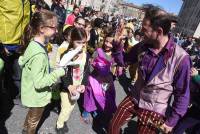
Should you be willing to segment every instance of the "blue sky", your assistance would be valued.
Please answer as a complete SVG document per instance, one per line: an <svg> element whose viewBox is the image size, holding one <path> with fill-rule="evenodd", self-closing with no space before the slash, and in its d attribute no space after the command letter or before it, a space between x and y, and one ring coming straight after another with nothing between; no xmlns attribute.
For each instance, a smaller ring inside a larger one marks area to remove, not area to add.
<svg viewBox="0 0 200 134"><path fill-rule="evenodd" d="M126 2L130 2L136 4L136 5L149 4L154 4L158 5L163 8L167 11L171 13L173 13L178 14L182 4L182 0L125 0Z"/></svg>

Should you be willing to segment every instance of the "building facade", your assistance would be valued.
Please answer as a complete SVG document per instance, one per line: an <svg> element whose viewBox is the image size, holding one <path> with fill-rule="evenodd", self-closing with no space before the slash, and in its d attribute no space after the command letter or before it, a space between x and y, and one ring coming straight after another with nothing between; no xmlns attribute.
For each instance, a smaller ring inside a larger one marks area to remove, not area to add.
<svg viewBox="0 0 200 134"><path fill-rule="evenodd" d="M81 0L81 5L93 7L92 8L97 11L102 11L106 13L110 13L114 11L114 7L115 8L118 1L116 0Z"/></svg>
<svg viewBox="0 0 200 134"><path fill-rule="evenodd" d="M119 14L126 16L128 16L136 18L142 20L144 17L145 12L144 12L142 7L135 5L131 3L121 3L121 5L120 3L118 7L119 11L118 9Z"/></svg>
<svg viewBox="0 0 200 134"><path fill-rule="evenodd" d="M82 0L66 0L67 5L71 5L69 4L73 5L72 4L80 5ZM44 0L50 7L52 3L52 0ZM88 1L93 1L91 0L85 0Z"/></svg>
<svg viewBox="0 0 200 134"><path fill-rule="evenodd" d="M183 4L179 13L179 18L177 27L177 31L188 36L196 36L198 38L200 31L199 31L200 29L198 28L200 21L200 0L183 0Z"/></svg>
<svg viewBox="0 0 200 134"><path fill-rule="evenodd" d="M142 7L137 6L131 3L123 3L123 0L66 0L66 5L69 6L76 4L77 6L82 5L86 7L90 7L95 10L97 11L101 11L105 13L111 14L112 13L120 15L134 17L134 18L143 19L144 15L144 13ZM45 0L46 4L47 3L50 7L52 3L52 0Z"/></svg>

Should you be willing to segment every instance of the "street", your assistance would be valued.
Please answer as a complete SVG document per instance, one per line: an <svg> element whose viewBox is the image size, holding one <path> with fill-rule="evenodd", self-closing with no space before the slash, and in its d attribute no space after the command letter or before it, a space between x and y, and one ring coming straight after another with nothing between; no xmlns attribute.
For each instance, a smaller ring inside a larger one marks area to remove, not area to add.
<svg viewBox="0 0 200 134"><path fill-rule="evenodd" d="M12 110L12 113L8 120L6 122L6 127L8 131L8 134L21 134L23 123L25 119L26 114L28 109L22 107L16 104ZM80 113L78 109L78 105L77 104L68 122L69 132L67 133L72 134L94 134L96 133L92 130L91 125L84 124L80 119ZM39 131L39 134L55 134L55 130L56 122L58 115L58 114L52 111L51 112L49 116L44 122L41 127ZM119 104L126 95L123 89L117 80L116 82L115 80L116 94L117 94L116 99L117 105ZM131 131L126 128L123 130L127 132L123 132L127 134L128 134L128 131ZM130 124L135 122L130 122L129 125L132 125Z"/></svg>

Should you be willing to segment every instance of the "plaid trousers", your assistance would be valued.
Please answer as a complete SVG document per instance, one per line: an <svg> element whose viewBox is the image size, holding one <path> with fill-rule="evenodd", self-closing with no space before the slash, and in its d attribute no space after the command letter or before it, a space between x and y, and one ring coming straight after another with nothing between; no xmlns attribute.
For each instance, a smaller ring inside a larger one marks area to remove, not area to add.
<svg viewBox="0 0 200 134"><path fill-rule="evenodd" d="M139 108L134 102L132 96L127 96L120 104L110 123L108 133L111 134L120 134L120 132L121 126L122 126L133 118L137 116L138 117L137 126L137 133L140 134L155 134L159 131L158 130L157 128L164 123L164 117L161 115L152 111L150 111L143 109Z"/></svg>

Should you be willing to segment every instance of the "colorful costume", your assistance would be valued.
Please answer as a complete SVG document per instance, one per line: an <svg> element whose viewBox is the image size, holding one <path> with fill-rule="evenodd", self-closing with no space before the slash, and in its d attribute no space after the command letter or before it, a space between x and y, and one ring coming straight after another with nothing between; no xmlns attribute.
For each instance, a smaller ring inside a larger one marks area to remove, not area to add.
<svg viewBox="0 0 200 134"><path fill-rule="evenodd" d="M91 113L93 117L93 126L95 126L99 128L101 133L107 129L108 125L109 122L112 117L113 114L116 110L115 94L115 90L113 81L113 77L111 71L111 61L107 60L105 54L101 48L97 49L98 56L93 60L92 65L94 69L88 79L88 84L84 93L84 102L83 106L85 111L84 111L82 115L83 119L87 122L89 118L89 113Z"/></svg>
<svg viewBox="0 0 200 134"><path fill-rule="evenodd" d="M186 113L189 101L190 92L189 88L190 78L190 57L181 47L177 45L173 42L173 38L169 38L169 40L166 45L160 53L157 56L150 47L151 45L142 42L133 47L128 54L123 56L119 49L115 51L115 56L118 60L118 64L125 65L124 60L128 63L133 63L138 62L138 78L135 84L133 89L131 90L132 94L124 99L119 106L112 120L109 130L109 134L119 134L121 126L132 118L138 115L138 125L137 127L138 133L156 134L156 127L164 123L170 127L174 127L177 123L180 118ZM174 101L172 107L171 113L167 116L166 111L168 107L168 103L172 94L174 95Z"/></svg>
<svg viewBox="0 0 200 134"><path fill-rule="evenodd" d="M92 64L93 68L94 66L94 70L92 73L89 77L89 82L86 90L84 94L84 107L87 112L90 112L98 110L101 111L109 113L114 113L116 109L115 98L115 90L111 72L110 71L111 63L105 57L105 55L102 49L98 48L97 51L98 51L98 55L94 60Z"/></svg>

